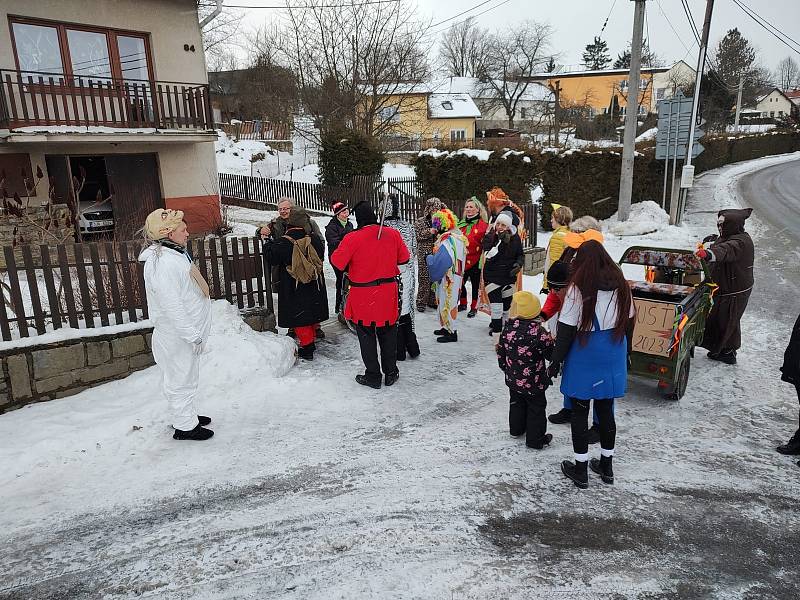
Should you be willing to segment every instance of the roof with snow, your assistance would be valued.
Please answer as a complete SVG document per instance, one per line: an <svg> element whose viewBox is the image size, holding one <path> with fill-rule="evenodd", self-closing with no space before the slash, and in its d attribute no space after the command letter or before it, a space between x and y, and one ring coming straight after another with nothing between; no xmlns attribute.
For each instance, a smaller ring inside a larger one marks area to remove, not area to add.
<svg viewBox="0 0 800 600"><path fill-rule="evenodd" d="M627 68L622 69L583 70L557 70L552 72L547 72L537 73L531 76L532 79L549 79L555 77L569 77L592 76L615 75L627 75L631 70ZM642 67L640 71L643 74L651 74L667 72L673 67L651 67L653 68Z"/></svg>
<svg viewBox="0 0 800 600"><path fill-rule="evenodd" d="M433 93L428 98L428 109L430 118L479 118L481 115L479 110L468 93Z"/></svg>
<svg viewBox="0 0 800 600"><path fill-rule="evenodd" d="M481 82L478 78L470 77L448 77L432 85L433 92L446 93L467 94L474 98L495 98L497 94L497 88L503 88L503 80L494 80L492 84ZM524 92L520 96L520 100L529 101L550 102L554 100L552 91L546 86L538 82L528 82ZM508 82L507 87L513 92L516 82ZM525 81L519 83L525 86Z"/></svg>

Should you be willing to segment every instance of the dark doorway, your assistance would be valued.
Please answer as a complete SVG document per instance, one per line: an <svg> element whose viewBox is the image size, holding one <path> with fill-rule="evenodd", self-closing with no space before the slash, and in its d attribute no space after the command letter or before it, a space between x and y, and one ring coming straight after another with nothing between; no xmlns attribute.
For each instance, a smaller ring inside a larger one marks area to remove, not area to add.
<svg viewBox="0 0 800 600"><path fill-rule="evenodd" d="M78 224L82 238L93 240L100 237L109 238L114 237L115 227L114 203L110 188L104 156L71 156L69 160L73 187L77 194Z"/></svg>
<svg viewBox="0 0 800 600"><path fill-rule="evenodd" d="M115 239L133 239L137 230L141 228L147 215L157 208L164 208L164 202L160 187L156 154L115 154L105 156L105 166L109 187L109 191L113 198Z"/></svg>

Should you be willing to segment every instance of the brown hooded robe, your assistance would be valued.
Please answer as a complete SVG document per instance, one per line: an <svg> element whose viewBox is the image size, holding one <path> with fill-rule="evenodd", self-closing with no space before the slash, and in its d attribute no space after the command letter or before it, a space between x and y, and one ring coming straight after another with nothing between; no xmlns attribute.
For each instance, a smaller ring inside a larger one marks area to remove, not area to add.
<svg viewBox="0 0 800 600"><path fill-rule="evenodd" d="M745 220L750 216L752 209L730 209L719 211L718 216L723 218L719 236L712 244L709 249L714 258L710 263L711 278L718 286L718 290L714 297L714 304L707 321L703 340L700 345L715 354L730 352L739 349L741 345L741 336L740 321L745 311L754 283L753 271L754 257L754 247L751 237L744 230Z"/></svg>

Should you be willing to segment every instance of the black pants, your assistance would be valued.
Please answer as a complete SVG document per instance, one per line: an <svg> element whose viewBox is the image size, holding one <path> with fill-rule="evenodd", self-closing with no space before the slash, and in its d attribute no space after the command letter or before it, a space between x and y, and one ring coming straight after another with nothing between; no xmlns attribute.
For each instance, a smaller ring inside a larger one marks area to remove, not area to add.
<svg viewBox="0 0 800 600"><path fill-rule="evenodd" d="M588 420L591 401L572 398L571 429L573 448L575 455L584 455L588 453ZM615 446L616 428L612 399L598 399L593 402L598 421L601 449L608 450L613 450Z"/></svg>
<svg viewBox="0 0 800 600"><path fill-rule="evenodd" d="M467 302L466 283L469 281L471 285L471 299L472 301L471 308L476 308L478 299L481 273L479 265L477 263L464 272L461 290L460 291L460 304L466 306Z"/></svg>
<svg viewBox="0 0 800 600"><path fill-rule="evenodd" d="M342 291L344 276L344 272L337 269L333 267L336 279L335 290L336 288L335 301L335 312L338 313L342 311L344 307L342 305Z"/></svg>
<svg viewBox="0 0 800 600"><path fill-rule="evenodd" d="M515 437L526 433L526 446L539 449L543 448L543 440L547 430L546 407L546 397L543 391L539 391L528 394L523 394L510 389L509 426L510 434Z"/></svg>
<svg viewBox="0 0 800 600"><path fill-rule="evenodd" d="M420 350L417 338L413 326L413 322L409 313L401 316L398 321L397 330L396 352L398 360L405 360L407 352L413 358L419 356Z"/></svg>
<svg viewBox="0 0 800 600"><path fill-rule="evenodd" d="M493 332L498 333L502 330L503 322L503 316L508 314L512 301L513 291L513 286L511 284L495 289L488 293L488 297L491 309L491 318L490 327Z"/></svg>
<svg viewBox="0 0 800 600"><path fill-rule="evenodd" d="M398 372L396 360L397 325L380 327L356 324L356 331L360 346L361 354L365 367L365 375L370 382L381 382L381 366L384 374L390 375ZM378 360L378 344L380 348L380 364Z"/></svg>

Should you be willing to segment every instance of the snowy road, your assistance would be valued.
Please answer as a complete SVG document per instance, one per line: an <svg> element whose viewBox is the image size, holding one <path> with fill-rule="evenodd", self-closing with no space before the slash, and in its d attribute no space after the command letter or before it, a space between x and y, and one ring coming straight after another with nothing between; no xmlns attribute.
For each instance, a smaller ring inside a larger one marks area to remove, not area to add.
<svg viewBox="0 0 800 600"><path fill-rule="evenodd" d="M401 380L390 390L366 391L351 380L359 364L356 341L348 335L322 344L319 361L297 367L280 380L253 375L253 362L241 346L242 370L233 377L208 367L206 402L218 433L209 444L179 445L167 437L153 369L68 399L33 406L0 416L0 598L352 599L581 598L663 600L675 598L796 599L800 577L798 466L772 449L796 428L797 402L778 380L777 364L798 306L800 279L784 242L768 222L753 223L758 232L757 286L743 325L748 341L735 368L710 362L698 351L686 397L679 404L660 400L650 382L635 381L618 408L617 485L604 486L594 477L589 490L581 492L559 474L558 461L572 456L567 427L551 426L555 444L540 453L507 436L507 395L482 318L460 324L458 344L435 345L431 313L416 318L424 354L416 361L401 364ZM723 169L700 177L687 209L685 241L713 232L717 207L733 205L747 181L736 176L784 157ZM550 412L561 402L556 390L550 390Z"/></svg>

